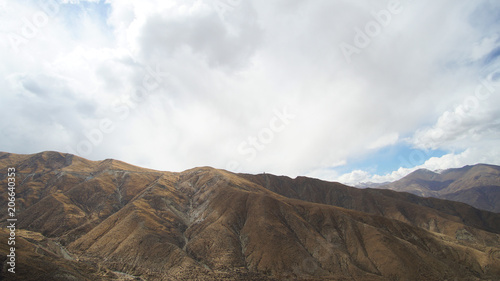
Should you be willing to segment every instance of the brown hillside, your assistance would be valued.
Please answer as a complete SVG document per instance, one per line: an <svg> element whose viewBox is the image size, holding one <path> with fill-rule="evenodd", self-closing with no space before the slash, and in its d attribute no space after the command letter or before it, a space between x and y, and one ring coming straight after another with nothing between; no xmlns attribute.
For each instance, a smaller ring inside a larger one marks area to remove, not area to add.
<svg viewBox="0 0 500 281"><path fill-rule="evenodd" d="M471 166L467 166L455 169L450 169L437 173L425 169L418 170L397 181L378 187L381 188L407 192L420 196L432 197L451 200L465 203L477 208L493 212L500 213L500 166L481 164Z"/></svg>
<svg viewBox="0 0 500 281"><path fill-rule="evenodd" d="M1 184L6 185L5 169L10 166L18 167L18 224L24 234L19 234L18 252L24 256L19 261L24 280L60 280L60 275L77 280L208 280L493 280L500 276L500 233L497 214L480 211L464 204L434 199L424 199L411 195L388 191L360 190L338 184L303 178L292 179L267 175L239 175L207 167L192 169L178 174L144 169L113 160L94 162L65 154L47 152L29 156L1 153L0 158ZM3 270L3 278L14 278ZM0 201L5 206L7 197L1 196ZM32 264L33 268L22 268L22 264ZM2 256L8 251L1 246Z"/></svg>

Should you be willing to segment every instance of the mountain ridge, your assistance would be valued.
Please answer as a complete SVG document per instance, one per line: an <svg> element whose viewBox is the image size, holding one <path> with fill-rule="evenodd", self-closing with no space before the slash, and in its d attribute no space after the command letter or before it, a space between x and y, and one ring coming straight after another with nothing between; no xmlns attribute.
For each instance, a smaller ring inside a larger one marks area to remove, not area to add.
<svg viewBox="0 0 500 281"><path fill-rule="evenodd" d="M500 215L478 210L461 203L419 197L387 190L360 190L340 184L303 177L292 179L284 176L236 174L208 167L195 168L178 173L157 171L128 166L115 160L91 161L70 156L51 152L39 155L23 156L0 153L0 183L5 184L5 169L10 166L18 166L18 189L19 249L23 254L19 261L19 271L24 280L66 280L72 278L79 280L125 280L129 278L148 280L400 280L490 279L500 275ZM2 194L0 201L5 204L6 197ZM0 236L4 237L8 234L2 229ZM5 252L5 245L0 245L0 251ZM2 271L3 278L12 278Z"/></svg>
<svg viewBox="0 0 500 281"><path fill-rule="evenodd" d="M376 188L389 189L397 191L409 192L419 196L432 197L462 202L487 211L500 212L500 166L485 164L477 164L475 165L468 165L464 167L444 170L440 173L426 172L418 170L397 181Z"/></svg>

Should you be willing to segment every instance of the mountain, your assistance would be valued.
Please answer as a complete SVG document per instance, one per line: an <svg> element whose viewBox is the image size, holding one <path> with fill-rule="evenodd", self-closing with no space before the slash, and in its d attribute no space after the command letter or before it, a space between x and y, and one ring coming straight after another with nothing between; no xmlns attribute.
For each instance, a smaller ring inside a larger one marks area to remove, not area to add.
<svg viewBox="0 0 500 281"><path fill-rule="evenodd" d="M208 167L195 168L179 173L164 172L140 168L116 160L90 161L73 155L54 152L44 152L31 155L0 153L0 185L6 187L8 182L7 172L9 167L16 168L16 274L6 272L9 249L6 242L9 236L6 226L7 214L2 214L0 236L0 260L3 264L0 279L5 280L391 280L498 280L500 273L500 214L478 210L466 204L386 190L361 189L305 177L291 178L266 174L254 175L233 173ZM7 191L0 195L0 205L7 206Z"/></svg>
<svg viewBox="0 0 500 281"><path fill-rule="evenodd" d="M500 166L481 164L470 166L466 166L461 168L444 170L438 173L423 169L418 170L397 181L378 187L398 191L409 192L420 196L433 197L461 202L465 203L480 209L498 213L500 212Z"/></svg>
<svg viewBox="0 0 500 281"><path fill-rule="evenodd" d="M389 182L377 183L373 182L361 182L357 184L353 187L362 188L375 188L391 183Z"/></svg>

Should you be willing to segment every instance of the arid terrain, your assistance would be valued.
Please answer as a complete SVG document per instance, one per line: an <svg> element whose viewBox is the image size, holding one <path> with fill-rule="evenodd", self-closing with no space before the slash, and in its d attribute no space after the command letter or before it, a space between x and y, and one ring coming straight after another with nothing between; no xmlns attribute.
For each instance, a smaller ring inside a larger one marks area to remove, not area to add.
<svg viewBox="0 0 500 281"><path fill-rule="evenodd" d="M116 160L90 161L73 155L51 152L23 155L0 152L0 186L7 187L7 168L16 168L16 216L18 220L16 232L16 274L7 272L8 232L6 228L7 212L7 191L0 195L0 204L4 207L1 216L0 247L2 267L0 279L7 280L359 280L500 280L500 214L477 209L462 203L433 198L424 198L408 193L374 189L359 189L332 182L303 177L292 179L285 176L236 174L208 167L196 168L179 173L156 171L133 166Z"/></svg>
<svg viewBox="0 0 500 281"><path fill-rule="evenodd" d="M462 202L480 209L500 213L500 167L495 165L477 164L478 165L466 166L461 168L444 170L438 173L423 169L416 171L397 181L378 187L398 191L409 192L421 196L438 198Z"/></svg>

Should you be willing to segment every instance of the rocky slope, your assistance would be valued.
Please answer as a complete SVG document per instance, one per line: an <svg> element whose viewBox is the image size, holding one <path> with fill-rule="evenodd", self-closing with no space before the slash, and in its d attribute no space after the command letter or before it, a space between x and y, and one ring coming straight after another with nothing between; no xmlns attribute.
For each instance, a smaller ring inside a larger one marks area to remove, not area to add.
<svg viewBox="0 0 500 281"><path fill-rule="evenodd" d="M10 280L301 280L494 280L500 276L500 215L475 209L465 204L435 199L425 199L409 194L383 190L362 190L338 184L300 177L295 179L270 175L242 175L206 167L192 169L181 173L163 172L139 168L116 160L90 161L72 155L51 152L30 155L0 153L0 184L5 187L7 167L16 167L18 232L17 236L18 268L16 276L6 272L7 243L0 244L3 267L0 277ZM6 206L7 194L1 194L0 204ZM9 233L2 229L0 238L3 242Z"/></svg>
<svg viewBox="0 0 500 281"><path fill-rule="evenodd" d="M437 173L424 169L418 170L395 182L378 187L398 191L410 192L419 196L433 197L461 202L468 204L477 208L493 212L500 213L500 166L480 164L455 169L450 169Z"/></svg>

